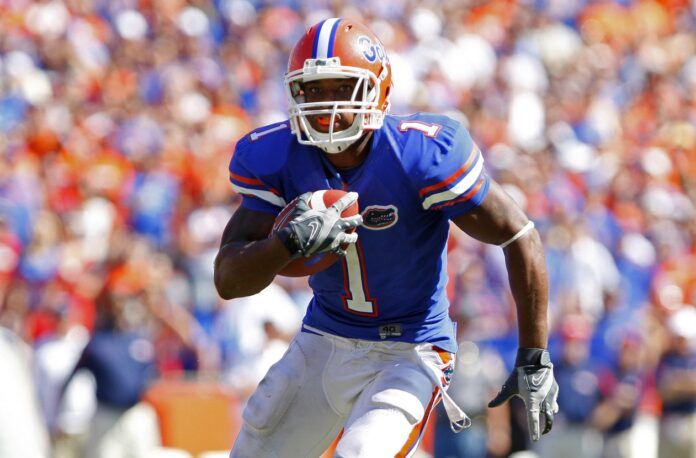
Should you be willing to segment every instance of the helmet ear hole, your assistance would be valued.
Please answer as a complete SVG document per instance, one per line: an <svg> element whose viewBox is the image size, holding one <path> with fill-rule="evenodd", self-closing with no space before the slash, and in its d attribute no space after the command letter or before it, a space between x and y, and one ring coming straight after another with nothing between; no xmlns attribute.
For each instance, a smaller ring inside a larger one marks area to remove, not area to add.
<svg viewBox="0 0 696 458"><path fill-rule="evenodd" d="M297 82L293 82L289 84L289 86L292 97L296 100L297 103L304 103L305 99L305 94L304 89L301 83Z"/></svg>

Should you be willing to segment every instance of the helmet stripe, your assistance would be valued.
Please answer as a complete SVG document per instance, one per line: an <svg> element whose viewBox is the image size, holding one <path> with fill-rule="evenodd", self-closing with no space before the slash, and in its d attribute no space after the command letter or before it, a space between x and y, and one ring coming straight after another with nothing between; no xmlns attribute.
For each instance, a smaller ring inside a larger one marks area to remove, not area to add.
<svg viewBox="0 0 696 458"><path fill-rule="evenodd" d="M327 57L333 57L334 49L334 45L336 34L340 21L340 19L339 18L332 26L329 40Z"/></svg>
<svg viewBox="0 0 696 458"><path fill-rule="evenodd" d="M336 18L331 18L324 21L317 30L317 35L315 36L316 44L316 51L315 58L324 59L328 58L332 50L335 32L340 19Z"/></svg>
<svg viewBox="0 0 696 458"><path fill-rule="evenodd" d="M317 51L320 34L322 27L326 21L325 19L324 21L320 22L315 29L315 34L313 42L312 58L315 59L317 58Z"/></svg>

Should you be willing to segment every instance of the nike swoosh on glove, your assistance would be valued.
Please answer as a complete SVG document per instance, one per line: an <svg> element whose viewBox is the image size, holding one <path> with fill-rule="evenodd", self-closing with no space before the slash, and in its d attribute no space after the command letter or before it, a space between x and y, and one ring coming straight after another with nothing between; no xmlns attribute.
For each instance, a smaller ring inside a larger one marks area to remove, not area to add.
<svg viewBox="0 0 696 458"><path fill-rule="evenodd" d="M311 209L309 203L312 193L308 192L301 195L297 198L297 202L290 216L291 222L280 231L284 239L289 239L292 243L286 243L286 247L290 246L291 255L309 257L315 254L329 251L341 255L345 255L345 251L340 245L355 243L358 237L357 233L345 232L362 224L362 218L360 214L349 217L340 217L342 211L358 200L358 194L354 192L347 193L329 207L323 210Z"/></svg>
<svg viewBox="0 0 696 458"><path fill-rule="evenodd" d="M538 441L541 435L550 432L553 425L554 415L559 409L557 401L558 393L558 385L554 379L553 370L549 352L545 349L531 348L520 348L518 350L515 367L497 395L487 406L492 407L497 407L508 401L512 396L518 396L523 400L526 407L530 434L533 441ZM544 428L540 435L540 417L543 418Z"/></svg>

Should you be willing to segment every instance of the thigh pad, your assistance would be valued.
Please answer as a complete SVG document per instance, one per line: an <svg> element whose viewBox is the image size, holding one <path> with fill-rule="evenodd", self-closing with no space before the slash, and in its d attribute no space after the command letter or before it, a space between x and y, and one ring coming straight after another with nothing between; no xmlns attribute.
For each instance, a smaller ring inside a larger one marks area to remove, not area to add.
<svg viewBox="0 0 696 458"><path fill-rule="evenodd" d="M258 433L263 435L271 433L287 410L302 385L305 373L305 358L298 344L294 340L284 356L276 364L271 367L249 400L243 414L243 418L247 426Z"/></svg>
<svg viewBox="0 0 696 458"><path fill-rule="evenodd" d="M375 380L375 384L371 389L372 393L370 399L373 404L395 408L405 413L410 423L414 425L422 419L434 393L434 387L429 377L423 373L419 366L403 364L388 369Z"/></svg>

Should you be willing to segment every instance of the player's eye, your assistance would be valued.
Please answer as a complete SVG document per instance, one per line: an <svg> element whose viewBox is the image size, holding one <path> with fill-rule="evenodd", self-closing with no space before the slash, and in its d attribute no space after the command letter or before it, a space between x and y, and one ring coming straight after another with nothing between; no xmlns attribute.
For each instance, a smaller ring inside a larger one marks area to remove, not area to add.
<svg viewBox="0 0 696 458"><path fill-rule="evenodd" d="M311 86L305 88L305 91L307 94L316 95L321 93L321 88L318 86Z"/></svg>

